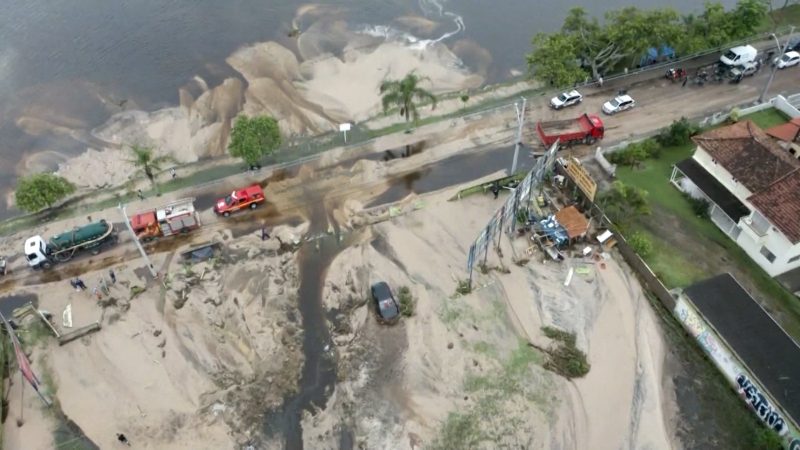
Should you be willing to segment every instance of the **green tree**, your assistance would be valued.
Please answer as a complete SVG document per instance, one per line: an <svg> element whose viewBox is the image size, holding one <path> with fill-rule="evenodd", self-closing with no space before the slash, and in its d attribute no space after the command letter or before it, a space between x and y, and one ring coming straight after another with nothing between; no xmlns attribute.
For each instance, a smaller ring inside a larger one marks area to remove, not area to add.
<svg viewBox="0 0 800 450"><path fill-rule="evenodd" d="M627 240L631 248L638 254L642 257L648 256L652 251L652 244L647 236L640 232L634 232Z"/></svg>
<svg viewBox="0 0 800 450"><path fill-rule="evenodd" d="M754 34L763 21L767 16L769 9L770 0L739 0L735 8L729 13L732 17L736 25L737 37L742 37Z"/></svg>
<svg viewBox="0 0 800 450"><path fill-rule="evenodd" d="M252 167L258 165L262 158L271 154L280 147L282 140L280 130L277 122L274 118L267 116L260 116L254 117L240 116L236 121L232 130L228 147L229 153L233 156L241 158Z"/></svg>
<svg viewBox="0 0 800 450"><path fill-rule="evenodd" d="M140 145L132 145L130 148L134 158L127 161L131 163L136 167L141 169L156 189L158 190L155 173L161 170L163 164L171 159L165 156L155 157L153 148Z"/></svg>
<svg viewBox="0 0 800 450"><path fill-rule="evenodd" d="M587 73L580 67L575 38L561 33L553 34L540 33L535 35L532 41L534 49L526 58L530 74L535 78L552 86L568 86L583 80L587 77Z"/></svg>
<svg viewBox="0 0 800 450"><path fill-rule="evenodd" d="M419 86L422 81L429 80L428 77L422 77L417 75L412 71L400 80L388 80L383 82L380 86L379 90L382 97L382 106L385 113L394 107L398 107L400 115L404 117L407 123L413 118L414 122L419 120L418 102L430 101L432 105L432 109L436 109L437 101L436 97L430 92Z"/></svg>
<svg viewBox="0 0 800 450"><path fill-rule="evenodd" d="M17 207L27 212L35 212L52 206L52 205L75 191L75 186L71 183L63 178L53 174L45 173L41 173L19 178L15 192L15 200Z"/></svg>
<svg viewBox="0 0 800 450"><path fill-rule="evenodd" d="M651 210L647 198L647 192L634 186L629 186L618 180L613 183L611 189L601 194L599 202L605 213L611 221L621 228L627 228L634 220L643 215L650 214Z"/></svg>

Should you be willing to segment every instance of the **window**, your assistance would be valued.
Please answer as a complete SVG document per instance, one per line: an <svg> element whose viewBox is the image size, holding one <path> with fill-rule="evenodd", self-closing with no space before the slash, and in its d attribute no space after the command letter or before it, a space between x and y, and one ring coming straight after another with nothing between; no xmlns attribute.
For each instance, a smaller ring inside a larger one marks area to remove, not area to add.
<svg viewBox="0 0 800 450"><path fill-rule="evenodd" d="M799 260L800 260L800 254L797 255L793 257L788 260L788 264L789 262L790 264Z"/></svg>
<svg viewBox="0 0 800 450"><path fill-rule="evenodd" d="M771 263L775 262L776 257L771 251L764 246L762 246L760 250L760 253Z"/></svg>

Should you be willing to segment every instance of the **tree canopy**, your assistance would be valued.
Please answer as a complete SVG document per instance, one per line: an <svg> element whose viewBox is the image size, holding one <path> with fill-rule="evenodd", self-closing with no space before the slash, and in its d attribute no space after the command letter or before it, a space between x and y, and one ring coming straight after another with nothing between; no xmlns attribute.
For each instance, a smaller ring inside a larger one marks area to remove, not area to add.
<svg viewBox="0 0 800 450"><path fill-rule="evenodd" d="M35 212L52 206L52 205L75 191L75 186L65 179L56 175L47 173L40 173L20 178L15 191L15 200L17 207L27 212Z"/></svg>
<svg viewBox="0 0 800 450"><path fill-rule="evenodd" d="M274 118L267 116L260 116L254 117L240 116L236 121L232 130L228 150L232 156L241 158L251 166L257 166L262 158L272 153L279 148L282 142L281 133L277 122Z"/></svg>
<svg viewBox="0 0 800 450"><path fill-rule="evenodd" d="M140 145L134 145L130 148L134 158L128 161L137 167L142 169L148 179L155 185L156 183L155 176L155 172L161 170L161 166L170 159L164 156L156 157L152 148Z"/></svg>
<svg viewBox="0 0 800 450"><path fill-rule="evenodd" d="M602 193L599 202L608 218L618 226L625 229L634 220L642 215L647 215L651 212L647 197L647 192L634 186L629 186L618 180L613 183L611 189Z"/></svg>
<svg viewBox="0 0 800 450"><path fill-rule="evenodd" d="M534 77L551 85L566 86L587 78L594 79L625 67L634 67L649 48L659 48L666 45L681 53L695 52L701 49L720 46L737 39L752 35L768 13L767 0L739 0L735 8L727 12L719 2L705 2L703 14L682 16L670 8L642 10L633 6L607 12L602 23L581 7L572 8L565 19L560 31L553 33L538 33L532 40L533 50L527 57L528 68Z"/></svg>
<svg viewBox="0 0 800 450"><path fill-rule="evenodd" d="M381 84L379 89L382 96L382 104L384 112L388 112L393 107L399 107L400 115L405 118L406 122L413 118L415 122L419 119L418 102L429 101L432 105L432 109L435 109L437 102L436 97L430 92L420 87L422 81L428 80L427 77L419 76L412 71L400 80L389 80L385 81Z"/></svg>

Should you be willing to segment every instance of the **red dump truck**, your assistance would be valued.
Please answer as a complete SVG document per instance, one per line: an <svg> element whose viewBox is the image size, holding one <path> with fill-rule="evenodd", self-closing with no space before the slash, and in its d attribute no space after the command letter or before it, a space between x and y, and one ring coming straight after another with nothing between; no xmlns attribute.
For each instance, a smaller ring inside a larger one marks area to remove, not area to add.
<svg viewBox="0 0 800 450"><path fill-rule="evenodd" d="M171 203L163 207L139 213L131 217L130 222L133 231L141 241L145 242L164 237L180 233L185 233L201 227L199 216L193 205L193 199L183 199Z"/></svg>
<svg viewBox="0 0 800 450"><path fill-rule="evenodd" d="M549 147L558 140L564 145L576 144L581 143L590 145L604 137L604 125L600 117L596 115L584 114L579 117L574 119L542 122L538 122L536 126L538 135L545 147Z"/></svg>

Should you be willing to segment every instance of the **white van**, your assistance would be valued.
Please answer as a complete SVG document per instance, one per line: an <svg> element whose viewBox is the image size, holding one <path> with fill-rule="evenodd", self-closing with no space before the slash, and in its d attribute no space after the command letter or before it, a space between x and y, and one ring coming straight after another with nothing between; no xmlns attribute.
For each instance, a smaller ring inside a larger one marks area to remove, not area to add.
<svg viewBox="0 0 800 450"><path fill-rule="evenodd" d="M730 49L720 57L720 61L724 64L730 66L739 66L756 61L757 51L752 45L746 45L744 46L738 46Z"/></svg>

